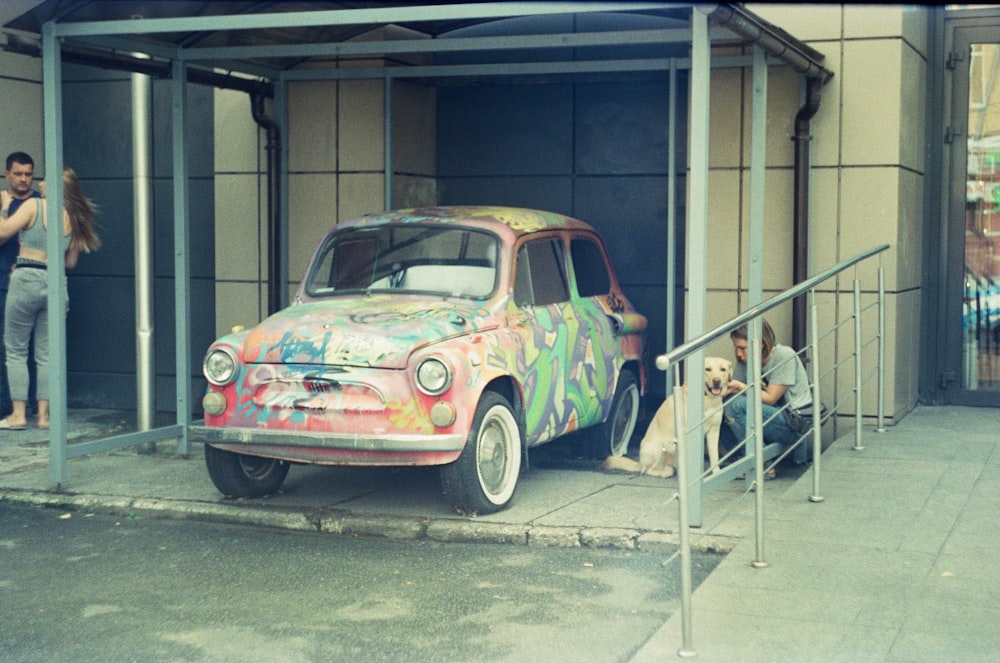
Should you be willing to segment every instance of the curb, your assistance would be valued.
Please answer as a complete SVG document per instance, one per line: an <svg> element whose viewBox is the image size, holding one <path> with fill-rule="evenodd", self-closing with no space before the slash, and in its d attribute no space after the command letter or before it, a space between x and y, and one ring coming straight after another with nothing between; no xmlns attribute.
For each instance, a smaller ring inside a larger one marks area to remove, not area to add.
<svg viewBox="0 0 1000 663"><path fill-rule="evenodd" d="M0 492L0 503L63 509L74 511L83 510L127 517L142 517L166 519L186 519L225 524L236 524L299 531L402 540L425 540L450 543L479 543L569 548L610 549L672 554L679 550L679 535L675 532L618 528L602 528L567 526L540 526L467 520L352 513L333 509L295 508L284 507L279 509L242 503L236 504L68 493L8 489ZM690 545L695 552L723 554L730 552L741 539L737 537L702 537Z"/></svg>

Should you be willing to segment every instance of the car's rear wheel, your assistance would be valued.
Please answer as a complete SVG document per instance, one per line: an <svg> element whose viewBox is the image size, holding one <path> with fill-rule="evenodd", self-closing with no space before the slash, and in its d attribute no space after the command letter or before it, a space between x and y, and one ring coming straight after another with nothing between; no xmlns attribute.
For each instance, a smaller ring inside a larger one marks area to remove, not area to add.
<svg viewBox="0 0 1000 663"><path fill-rule="evenodd" d="M205 445L205 459L210 478L218 490L226 496L252 498L272 494L278 491L286 477L290 466L288 462L279 460L236 453Z"/></svg>
<svg viewBox="0 0 1000 663"><path fill-rule="evenodd" d="M632 371L624 369L620 374L611 409L605 422L592 428L589 432L590 453L594 458L602 460L610 456L623 456L627 452L638 417L640 404L640 394L638 380Z"/></svg>
<svg viewBox="0 0 1000 663"><path fill-rule="evenodd" d="M522 436L520 427L508 400L498 393L487 391L483 395L477 407L472 427L462 453L456 461L443 467L441 471L442 488L448 500L460 511L468 515L492 513L504 508L510 501L515 491L520 471L522 452Z"/></svg>

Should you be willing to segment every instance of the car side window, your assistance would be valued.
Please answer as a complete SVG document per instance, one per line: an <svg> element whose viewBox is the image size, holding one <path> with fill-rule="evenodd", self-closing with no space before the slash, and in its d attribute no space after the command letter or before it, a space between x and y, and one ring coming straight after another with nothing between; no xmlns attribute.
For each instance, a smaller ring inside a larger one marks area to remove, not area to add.
<svg viewBox="0 0 1000 663"><path fill-rule="evenodd" d="M605 295L611 291L611 281L601 248L590 238L576 238L571 241L570 248L574 273L579 296L584 298Z"/></svg>
<svg viewBox="0 0 1000 663"><path fill-rule="evenodd" d="M517 260L514 293L515 303L520 306L540 306L568 301L569 297L562 244L558 238L549 238L527 242L519 249Z"/></svg>

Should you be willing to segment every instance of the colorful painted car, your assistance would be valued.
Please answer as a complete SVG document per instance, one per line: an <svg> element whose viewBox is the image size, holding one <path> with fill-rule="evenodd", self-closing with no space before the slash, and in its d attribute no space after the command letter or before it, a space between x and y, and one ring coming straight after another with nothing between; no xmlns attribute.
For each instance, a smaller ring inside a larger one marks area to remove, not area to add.
<svg viewBox="0 0 1000 663"><path fill-rule="evenodd" d="M221 337L208 349L203 368L210 385L203 399L205 426L193 427L193 436L204 441L208 471L216 487L225 495L255 497L278 490L292 463L370 466L440 465L444 495L463 513L490 513L506 507L514 494L526 450L573 431L588 429L581 437L597 458L626 453L647 381L643 361L646 319L632 308L619 286L601 238L588 224L558 214L514 208L442 207L385 212L338 224L321 240L292 304L251 329Z"/></svg>

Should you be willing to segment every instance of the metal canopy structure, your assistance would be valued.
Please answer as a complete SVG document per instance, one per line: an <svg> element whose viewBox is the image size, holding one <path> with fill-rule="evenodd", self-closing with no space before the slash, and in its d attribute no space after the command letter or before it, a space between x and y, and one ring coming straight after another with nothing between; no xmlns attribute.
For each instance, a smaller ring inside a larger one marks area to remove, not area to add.
<svg viewBox="0 0 1000 663"><path fill-rule="evenodd" d="M171 79L175 274L177 417L174 425L68 446L66 435L66 331L62 316L50 316L51 372L50 478L56 486L66 481L66 459L94 452L176 438L179 453L186 454L192 401L191 376L187 188L188 164L184 141L187 82L202 83L272 97L277 124L287 130L286 89L288 82L368 78L385 80L386 206L391 206L392 80L413 78L434 86L500 77L535 82L653 78L675 87L678 70L689 70L690 102L687 244L688 291L686 334L693 338L704 331L705 317L710 68L715 67L753 67L753 95L750 206L750 304L761 300L767 64L791 66L806 83L822 86L832 76L819 53L737 5L648 2L506 2L452 3L156 1L136 2L49 0L20 3L28 9L5 25L6 50L42 56L46 173L62 172L62 64L68 62L129 71ZM58 270L49 270L49 307L56 310L65 288ZM668 215L677 207L672 159L668 159ZM49 223L48 251L59 255L58 223ZM49 213L62 207L62 187L51 187ZM701 399L690 399L689 421L700 420ZM734 46L733 55L711 57L712 46ZM287 233L287 204L278 209L280 226ZM278 235L278 252L287 251L287 235ZM670 150L677 144L671 108ZM667 270L672 273L673 244L669 245ZM277 172L283 188L287 191L287 172ZM675 219L663 220L671 238ZM668 321L673 317L668 294Z"/></svg>
<svg viewBox="0 0 1000 663"><path fill-rule="evenodd" d="M563 63L559 71L583 71L582 62L593 56L605 71L622 71L626 61L651 57L642 46L679 46L682 52L691 44L691 4L654 2L476 2L458 5L445 2L352 2L263 0L259 1L141 0L126 2L111 0L47 0L40 2L21 2L27 9L5 24L8 49L37 54L37 39L46 23L57 24L64 58L106 66L126 54L139 54L154 61L147 64L150 73L163 72L163 64L179 59L189 64L190 74L227 72L274 81L291 71L341 66L352 58L387 57L386 68L407 67L414 63L399 58L416 54L464 53L466 64L477 60L472 54L490 53L488 62L506 65L529 62ZM714 43L759 42L763 48L809 76L822 71L822 55L737 5L701 5L700 12L729 27L712 34ZM633 62L630 68L657 68L656 63ZM496 23L499 29L491 36L481 28ZM527 58L520 54L526 49L538 49Z"/></svg>

